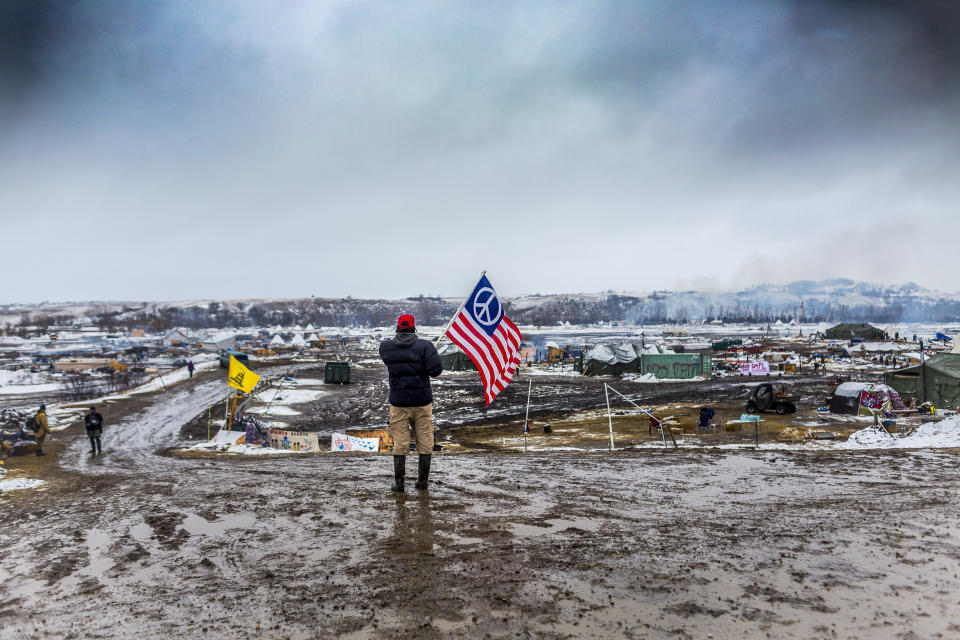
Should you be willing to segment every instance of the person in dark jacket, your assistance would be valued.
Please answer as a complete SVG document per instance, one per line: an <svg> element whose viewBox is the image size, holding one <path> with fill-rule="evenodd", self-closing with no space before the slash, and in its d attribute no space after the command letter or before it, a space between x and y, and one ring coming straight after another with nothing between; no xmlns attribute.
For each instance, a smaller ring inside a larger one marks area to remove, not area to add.
<svg viewBox="0 0 960 640"><path fill-rule="evenodd" d="M430 377L438 377L442 372L442 360L433 344L417 337L414 316L407 314L399 316L395 337L380 344L379 355L388 368L390 409L388 431L394 443L393 452L395 482L392 488L396 491L404 491L405 460L409 450L410 428L413 427L418 457L418 479L415 486L421 490L427 487L434 441L432 417L432 396Z"/></svg>
<svg viewBox="0 0 960 640"><path fill-rule="evenodd" d="M84 418L85 427L91 446L91 455L102 454L101 439L103 419L101 414L96 411L95 407L91 406L88 413Z"/></svg>

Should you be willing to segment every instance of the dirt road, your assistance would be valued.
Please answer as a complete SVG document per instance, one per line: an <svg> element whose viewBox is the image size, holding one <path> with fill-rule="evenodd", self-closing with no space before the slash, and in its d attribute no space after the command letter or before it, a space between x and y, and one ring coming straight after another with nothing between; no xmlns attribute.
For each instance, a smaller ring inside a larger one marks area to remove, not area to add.
<svg viewBox="0 0 960 640"><path fill-rule="evenodd" d="M90 459L80 429L57 436L60 441L75 439L36 473L47 481L46 490L17 492L1 502L0 638L63 637L375 637L600 637L659 638L957 637L960 633L960 452L736 452L677 450L548 454L462 453L438 455L429 493L390 494L390 460L388 456L331 454L250 459L215 458L187 459L158 455L178 437L180 426L205 406L216 381L203 377L114 408L117 423L108 435L103 458Z"/></svg>

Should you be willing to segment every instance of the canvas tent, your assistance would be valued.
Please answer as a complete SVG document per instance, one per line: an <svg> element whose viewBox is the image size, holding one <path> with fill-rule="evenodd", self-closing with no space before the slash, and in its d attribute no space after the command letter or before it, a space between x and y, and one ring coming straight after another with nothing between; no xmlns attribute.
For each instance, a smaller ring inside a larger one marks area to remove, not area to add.
<svg viewBox="0 0 960 640"><path fill-rule="evenodd" d="M948 353L940 353L931 357L922 365L889 371L885 373L885 382L898 391L901 396L906 399L917 398L918 402L928 401L933 403L935 407L942 409L953 409L960 405L960 354Z"/></svg>
<svg viewBox="0 0 960 640"><path fill-rule="evenodd" d="M467 354L454 344L448 343L437 348L443 365L444 371L468 371L477 370Z"/></svg>
<svg viewBox="0 0 960 640"><path fill-rule="evenodd" d="M826 330L825 335L826 339L841 340L847 340L855 338L861 338L867 340L881 340L886 337L883 330L866 323L841 323Z"/></svg>
<svg viewBox="0 0 960 640"><path fill-rule="evenodd" d="M626 343L618 345L610 345L602 344L596 345L587 351L578 363L578 368L584 376L609 375L621 375L625 373L637 373L640 369L640 358L636 348L631 344Z"/></svg>

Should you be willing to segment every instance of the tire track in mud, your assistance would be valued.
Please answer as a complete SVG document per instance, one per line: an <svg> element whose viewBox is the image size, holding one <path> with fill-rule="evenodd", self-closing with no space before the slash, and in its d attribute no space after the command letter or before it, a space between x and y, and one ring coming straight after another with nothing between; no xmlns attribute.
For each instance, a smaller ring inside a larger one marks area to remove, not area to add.
<svg viewBox="0 0 960 640"><path fill-rule="evenodd" d="M89 442L85 437L71 444L60 458L59 464L66 469L92 475L115 474L119 472L132 473L167 472L178 466L197 466L195 461L158 455L167 448L197 442L184 441L181 436L182 427L204 411L210 403L222 403L225 395L229 392L224 373L212 380L201 378L184 381L165 391L151 393L147 406L123 417L116 423L110 423L109 406L103 411L105 420L102 456L89 455ZM261 375L281 375L316 366L309 364L263 366Z"/></svg>
<svg viewBox="0 0 960 640"><path fill-rule="evenodd" d="M107 412L102 440L103 456L94 456L89 453L89 440L83 438L71 444L63 454L59 462L64 468L86 474L145 473L158 470L169 471L170 467L184 462L156 455L163 449L179 442L179 432L183 424L205 409L210 402L221 399L226 392L225 381L219 380L200 382L188 386L180 385L173 389L158 393L151 404L131 415L123 416L118 423L111 423Z"/></svg>

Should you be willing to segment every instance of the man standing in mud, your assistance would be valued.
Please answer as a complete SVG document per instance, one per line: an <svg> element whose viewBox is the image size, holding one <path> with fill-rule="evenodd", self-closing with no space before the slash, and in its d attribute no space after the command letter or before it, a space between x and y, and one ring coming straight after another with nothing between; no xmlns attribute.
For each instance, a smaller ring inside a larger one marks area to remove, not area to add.
<svg viewBox="0 0 960 640"><path fill-rule="evenodd" d="M389 378L389 399L390 407L388 433L393 440L393 453L395 482L392 489L399 492L404 490L405 460L409 451L410 431L412 426L418 455L418 478L415 487L422 490L427 488L434 440L432 417L432 392L429 378L439 376L442 372L442 364L439 354L433 344L417 337L414 316L407 314L399 316L395 338L381 342L379 350L382 361L387 365Z"/></svg>
<svg viewBox="0 0 960 640"><path fill-rule="evenodd" d="M96 411L95 407L91 406L88 413L84 418L85 427L90 441L91 448L90 455L97 455L102 453L101 440L103 417Z"/></svg>

